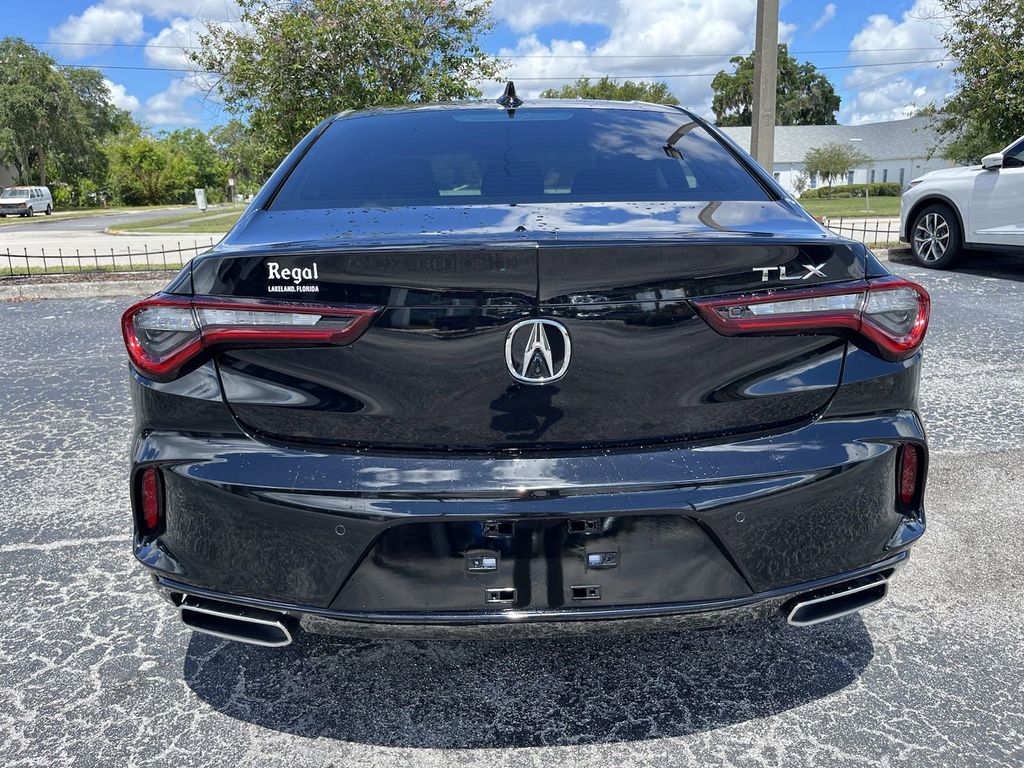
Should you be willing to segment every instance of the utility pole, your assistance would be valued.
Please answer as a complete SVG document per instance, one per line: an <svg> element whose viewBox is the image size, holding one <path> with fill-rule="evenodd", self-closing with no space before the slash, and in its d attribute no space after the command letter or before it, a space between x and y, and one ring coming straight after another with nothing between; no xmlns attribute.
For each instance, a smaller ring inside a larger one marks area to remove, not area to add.
<svg viewBox="0 0 1024 768"><path fill-rule="evenodd" d="M754 72L751 137L751 154L770 174L773 170L778 64L778 34L779 0L757 0L756 35L754 57Z"/></svg>

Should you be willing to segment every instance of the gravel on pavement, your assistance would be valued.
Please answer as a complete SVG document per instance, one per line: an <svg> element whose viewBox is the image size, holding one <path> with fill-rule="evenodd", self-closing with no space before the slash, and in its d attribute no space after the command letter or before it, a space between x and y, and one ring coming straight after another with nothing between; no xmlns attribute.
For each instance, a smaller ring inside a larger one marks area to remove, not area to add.
<svg viewBox="0 0 1024 768"><path fill-rule="evenodd" d="M1024 466L1024 264L1024 259L941 274L893 264L895 271L924 283L935 300L920 402L933 446L927 499L930 528L882 606L804 631L770 621L696 632L513 642L358 640L305 636L287 649L262 649L188 633L131 557L126 473L131 411L117 317L132 298L59 299L0 304L0 685L0 764L21 766L167 765L186 766L675 766L1021 766L1024 762Z"/></svg>

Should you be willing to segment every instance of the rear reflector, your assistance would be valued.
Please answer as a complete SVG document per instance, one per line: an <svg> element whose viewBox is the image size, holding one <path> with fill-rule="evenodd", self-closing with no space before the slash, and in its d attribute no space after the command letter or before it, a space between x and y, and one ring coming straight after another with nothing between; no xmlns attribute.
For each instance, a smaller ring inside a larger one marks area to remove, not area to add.
<svg viewBox="0 0 1024 768"><path fill-rule="evenodd" d="M157 530L161 522L162 492L159 471L156 467L147 467L142 471L139 491L140 511L140 526L145 534L151 533Z"/></svg>
<svg viewBox="0 0 1024 768"><path fill-rule="evenodd" d="M908 507L912 505L916 498L919 472L919 456L920 450L917 446L910 444L904 444L900 450L898 466L898 494L901 504Z"/></svg>
<svg viewBox="0 0 1024 768"><path fill-rule="evenodd" d="M919 348L926 334L930 311L930 297L924 288L912 282L892 277L875 280L734 296L691 300L701 315L715 330L725 335L823 334L842 333L865 340L882 356L890 360L906 359Z"/></svg>
<svg viewBox="0 0 1024 768"><path fill-rule="evenodd" d="M355 307L234 299L223 297L178 297L158 294L129 308L122 317L122 332L131 361L142 374L157 381L166 381L176 378L187 364L197 361L204 352L217 348L286 345L344 345L352 342L366 329L378 311L378 307Z"/></svg>

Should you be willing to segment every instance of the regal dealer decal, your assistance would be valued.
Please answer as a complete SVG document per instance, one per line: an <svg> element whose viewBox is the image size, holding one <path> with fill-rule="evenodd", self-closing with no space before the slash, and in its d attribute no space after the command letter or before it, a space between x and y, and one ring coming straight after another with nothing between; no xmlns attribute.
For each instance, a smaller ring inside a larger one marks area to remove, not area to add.
<svg viewBox="0 0 1024 768"><path fill-rule="evenodd" d="M268 283L267 290L272 293L319 293L319 286L313 282L318 280L318 265L314 261L310 267L283 267L277 262L270 261L266 265L268 270L267 279Z"/></svg>

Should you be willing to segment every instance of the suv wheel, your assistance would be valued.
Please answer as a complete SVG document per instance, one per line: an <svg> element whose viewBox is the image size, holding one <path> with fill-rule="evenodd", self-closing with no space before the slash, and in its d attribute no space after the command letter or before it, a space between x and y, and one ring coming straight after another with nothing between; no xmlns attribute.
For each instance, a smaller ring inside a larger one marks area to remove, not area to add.
<svg viewBox="0 0 1024 768"><path fill-rule="evenodd" d="M947 206L935 203L921 210L915 218L911 231L911 247L916 263L926 268L943 269L952 265L959 256L962 248L962 236L957 218Z"/></svg>
<svg viewBox="0 0 1024 768"><path fill-rule="evenodd" d="M48 204L46 208L45 213L46 216L50 216L52 213L52 206Z"/></svg>
<svg viewBox="0 0 1024 768"><path fill-rule="evenodd" d="M33 217L35 214L34 208L30 204L27 209L24 215L24 216L29 217Z"/></svg>

